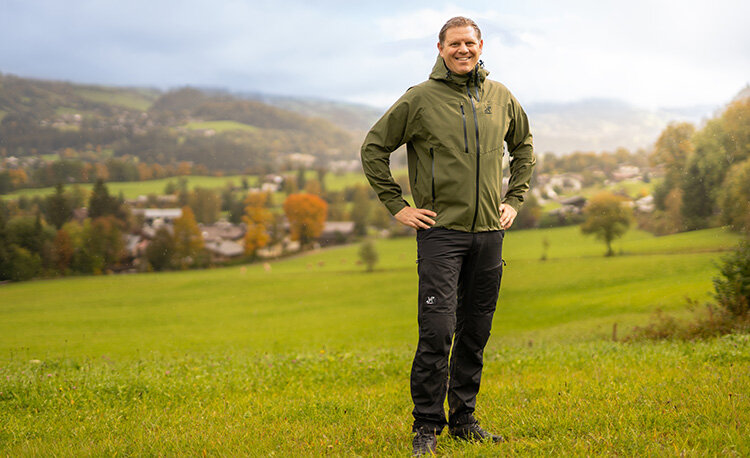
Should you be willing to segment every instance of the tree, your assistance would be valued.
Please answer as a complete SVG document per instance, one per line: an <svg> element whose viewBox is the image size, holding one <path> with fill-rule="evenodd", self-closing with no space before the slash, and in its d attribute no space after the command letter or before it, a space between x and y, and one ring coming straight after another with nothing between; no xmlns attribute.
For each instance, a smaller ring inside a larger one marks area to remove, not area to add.
<svg viewBox="0 0 750 458"><path fill-rule="evenodd" d="M701 166L700 162L707 162L696 155L693 155L690 161L680 187L682 191L681 217L685 227L688 230L694 230L709 227L711 218L714 213L714 200L711 195L712 191L711 181L706 177L708 173L705 168Z"/></svg>
<svg viewBox="0 0 750 458"><path fill-rule="evenodd" d="M66 222L72 218L73 207L66 195L65 196L63 185L59 182L55 188L55 193L47 197L45 205L45 214L49 223L53 225L58 229L62 227Z"/></svg>
<svg viewBox="0 0 750 458"><path fill-rule="evenodd" d="M284 210L290 225L291 236L293 240L299 240L301 245L304 247L321 234L324 226L327 212L327 203L319 197L308 194L292 194L288 196L283 205Z"/></svg>
<svg viewBox="0 0 750 458"><path fill-rule="evenodd" d="M185 269L194 263L204 246L202 235L195 219L195 217L190 207L186 206L182 208L182 216L174 220L175 257L176 261L180 268Z"/></svg>
<svg viewBox="0 0 750 458"><path fill-rule="evenodd" d="M89 201L88 212L88 217L95 218L110 215L115 215L118 213L120 205L116 198L110 196L107 187L102 179L98 179L95 184Z"/></svg>
<svg viewBox="0 0 750 458"><path fill-rule="evenodd" d="M655 145L651 160L655 164L663 164L665 168L665 179L655 188L654 195L656 207L661 210L665 210L666 198L671 190L680 185L686 164L694 149L692 138L695 132L695 128L691 123L684 122L682 123L671 123L663 130Z"/></svg>
<svg viewBox="0 0 750 458"><path fill-rule="evenodd" d="M87 236L92 254L98 259L100 259L100 267L93 272L100 273L106 269L110 269L118 264L124 256L124 241L117 220L113 215L96 218L91 220Z"/></svg>
<svg viewBox="0 0 750 458"><path fill-rule="evenodd" d="M221 198L217 193L210 189L197 187L190 195L189 204L194 213L196 221L205 224L211 224L218 220L221 209Z"/></svg>
<svg viewBox="0 0 750 458"><path fill-rule="evenodd" d="M367 227L370 222L370 218L372 209L370 198L372 191L369 186L363 185L357 185L354 191L353 198L353 206L351 212L351 219L355 225L355 234L362 236L367 234Z"/></svg>
<svg viewBox="0 0 750 458"><path fill-rule="evenodd" d="M741 163L737 164L731 168L725 179L719 201L722 223L730 226L734 231L742 231L750 233L750 158Z"/></svg>
<svg viewBox="0 0 750 458"><path fill-rule="evenodd" d="M632 217L632 212L629 207L624 205L624 198L607 192L602 192L592 197L584 209L585 222L580 226L583 234L594 234L596 238L604 241L607 246L606 256L610 256L614 255L611 245L613 240L624 235L631 223Z"/></svg>
<svg viewBox="0 0 750 458"><path fill-rule="evenodd" d="M715 297L722 308L735 318L747 318L750 313L750 239L741 240L737 249L723 259L720 267L720 276L713 279Z"/></svg>
<svg viewBox="0 0 750 458"><path fill-rule="evenodd" d="M175 243L174 239L166 227L160 227L151 241L147 246L145 255L148 262L153 269L159 271L168 269L172 267L174 256L175 258Z"/></svg>
<svg viewBox="0 0 750 458"><path fill-rule="evenodd" d="M245 200L245 214L242 218L247 227L244 238L245 254L253 257L258 249L266 246L270 238L268 232L268 225L271 223L273 216L267 207L268 203L268 194L255 192L248 194Z"/></svg>
<svg viewBox="0 0 750 458"><path fill-rule="evenodd" d="M536 228L540 219L542 214L542 209L534 195L530 193L526 196L526 201L519 211L514 223L514 227L521 229Z"/></svg>
<svg viewBox="0 0 750 458"><path fill-rule="evenodd" d="M61 273L65 274L69 270L74 252L74 248L72 240L69 234L62 228L57 231L53 244L53 260L55 268Z"/></svg>
<svg viewBox="0 0 750 458"><path fill-rule="evenodd" d="M359 255L360 259L366 266L368 272L372 272L376 263L377 263L379 257L373 241L368 239L363 242L360 247L359 251Z"/></svg>

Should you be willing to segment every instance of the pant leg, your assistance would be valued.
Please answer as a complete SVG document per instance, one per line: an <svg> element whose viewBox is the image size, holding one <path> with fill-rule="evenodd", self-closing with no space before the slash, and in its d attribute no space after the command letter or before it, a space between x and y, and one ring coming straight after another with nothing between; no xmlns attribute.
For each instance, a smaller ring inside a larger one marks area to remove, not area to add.
<svg viewBox="0 0 750 458"><path fill-rule="evenodd" d="M444 408L448 378L448 360L456 321L457 287L461 265L471 243L472 234L437 228L417 232L418 250L418 265L419 281L418 308L419 340L412 367L410 383L413 403L414 429L424 425L434 429L439 433L447 423Z"/></svg>
<svg viewBox="0 0 750 458"><path fill-rule="evenodd" d="M459 277L457 311L457 322L450 364L450 378L448 392L449 413L451 426L461 422L461 418L474 413L476 402L476 397L479 391L483 364L483 352L490 335L492 321L498 298L502 274L502 246L504 231L493 231L475 234L474 243L464 263Z"/></svg>

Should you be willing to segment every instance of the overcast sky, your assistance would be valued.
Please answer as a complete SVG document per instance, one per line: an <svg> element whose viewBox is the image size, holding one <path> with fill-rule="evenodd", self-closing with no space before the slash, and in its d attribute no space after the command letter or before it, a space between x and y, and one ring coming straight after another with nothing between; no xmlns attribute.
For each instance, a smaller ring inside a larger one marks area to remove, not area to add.
<svg viewBox="0 0 750 458"><path fill-rule="evenodd" d="M163 89L188 85L359 102L380 107L389 106L409 86L426 79L436 56L437 31L447 19L458 14L474 18L482 29L484 41L483 59L492 78L505 83L523 103L569 101L586 98L616 98L644 108L724 104L750 81L750 3L746 0L678 1L656 0L599 1L506 0L460 2L384 0L372 2L341 1L155 0L0 0L0 72L22 76L112 85L149 86Z"/></svg>

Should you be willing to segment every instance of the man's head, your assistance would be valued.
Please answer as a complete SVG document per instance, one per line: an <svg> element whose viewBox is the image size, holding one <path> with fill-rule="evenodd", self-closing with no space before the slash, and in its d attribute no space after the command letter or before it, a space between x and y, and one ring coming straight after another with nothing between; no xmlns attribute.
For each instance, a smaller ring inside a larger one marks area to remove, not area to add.
<svg viewBox="0 0 750 458"><path fill-rule="evenodd" d="M459 74L466 74L473 70L477 63L482 52L483 42L481 38L481 31L477 25L473 20L463 17L454 17L448 21L441 29L439 35L438 49L440 55L444 60L449 70L454 73Z"/></svg>

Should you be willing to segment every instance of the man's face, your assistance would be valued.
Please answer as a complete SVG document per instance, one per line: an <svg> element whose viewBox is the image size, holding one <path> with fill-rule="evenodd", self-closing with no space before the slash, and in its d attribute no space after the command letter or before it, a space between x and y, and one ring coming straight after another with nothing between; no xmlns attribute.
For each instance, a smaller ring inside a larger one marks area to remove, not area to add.
<svg viewBox="0 0 750 458"><path fill-rule="evenodd" d="M470 26L450 27L446 32L444 43L438 43L439 54L444 60L449 70L456 74L466 74L473 70L477 63L482 51L483 41L478 39L474 28Z"/></svg>

